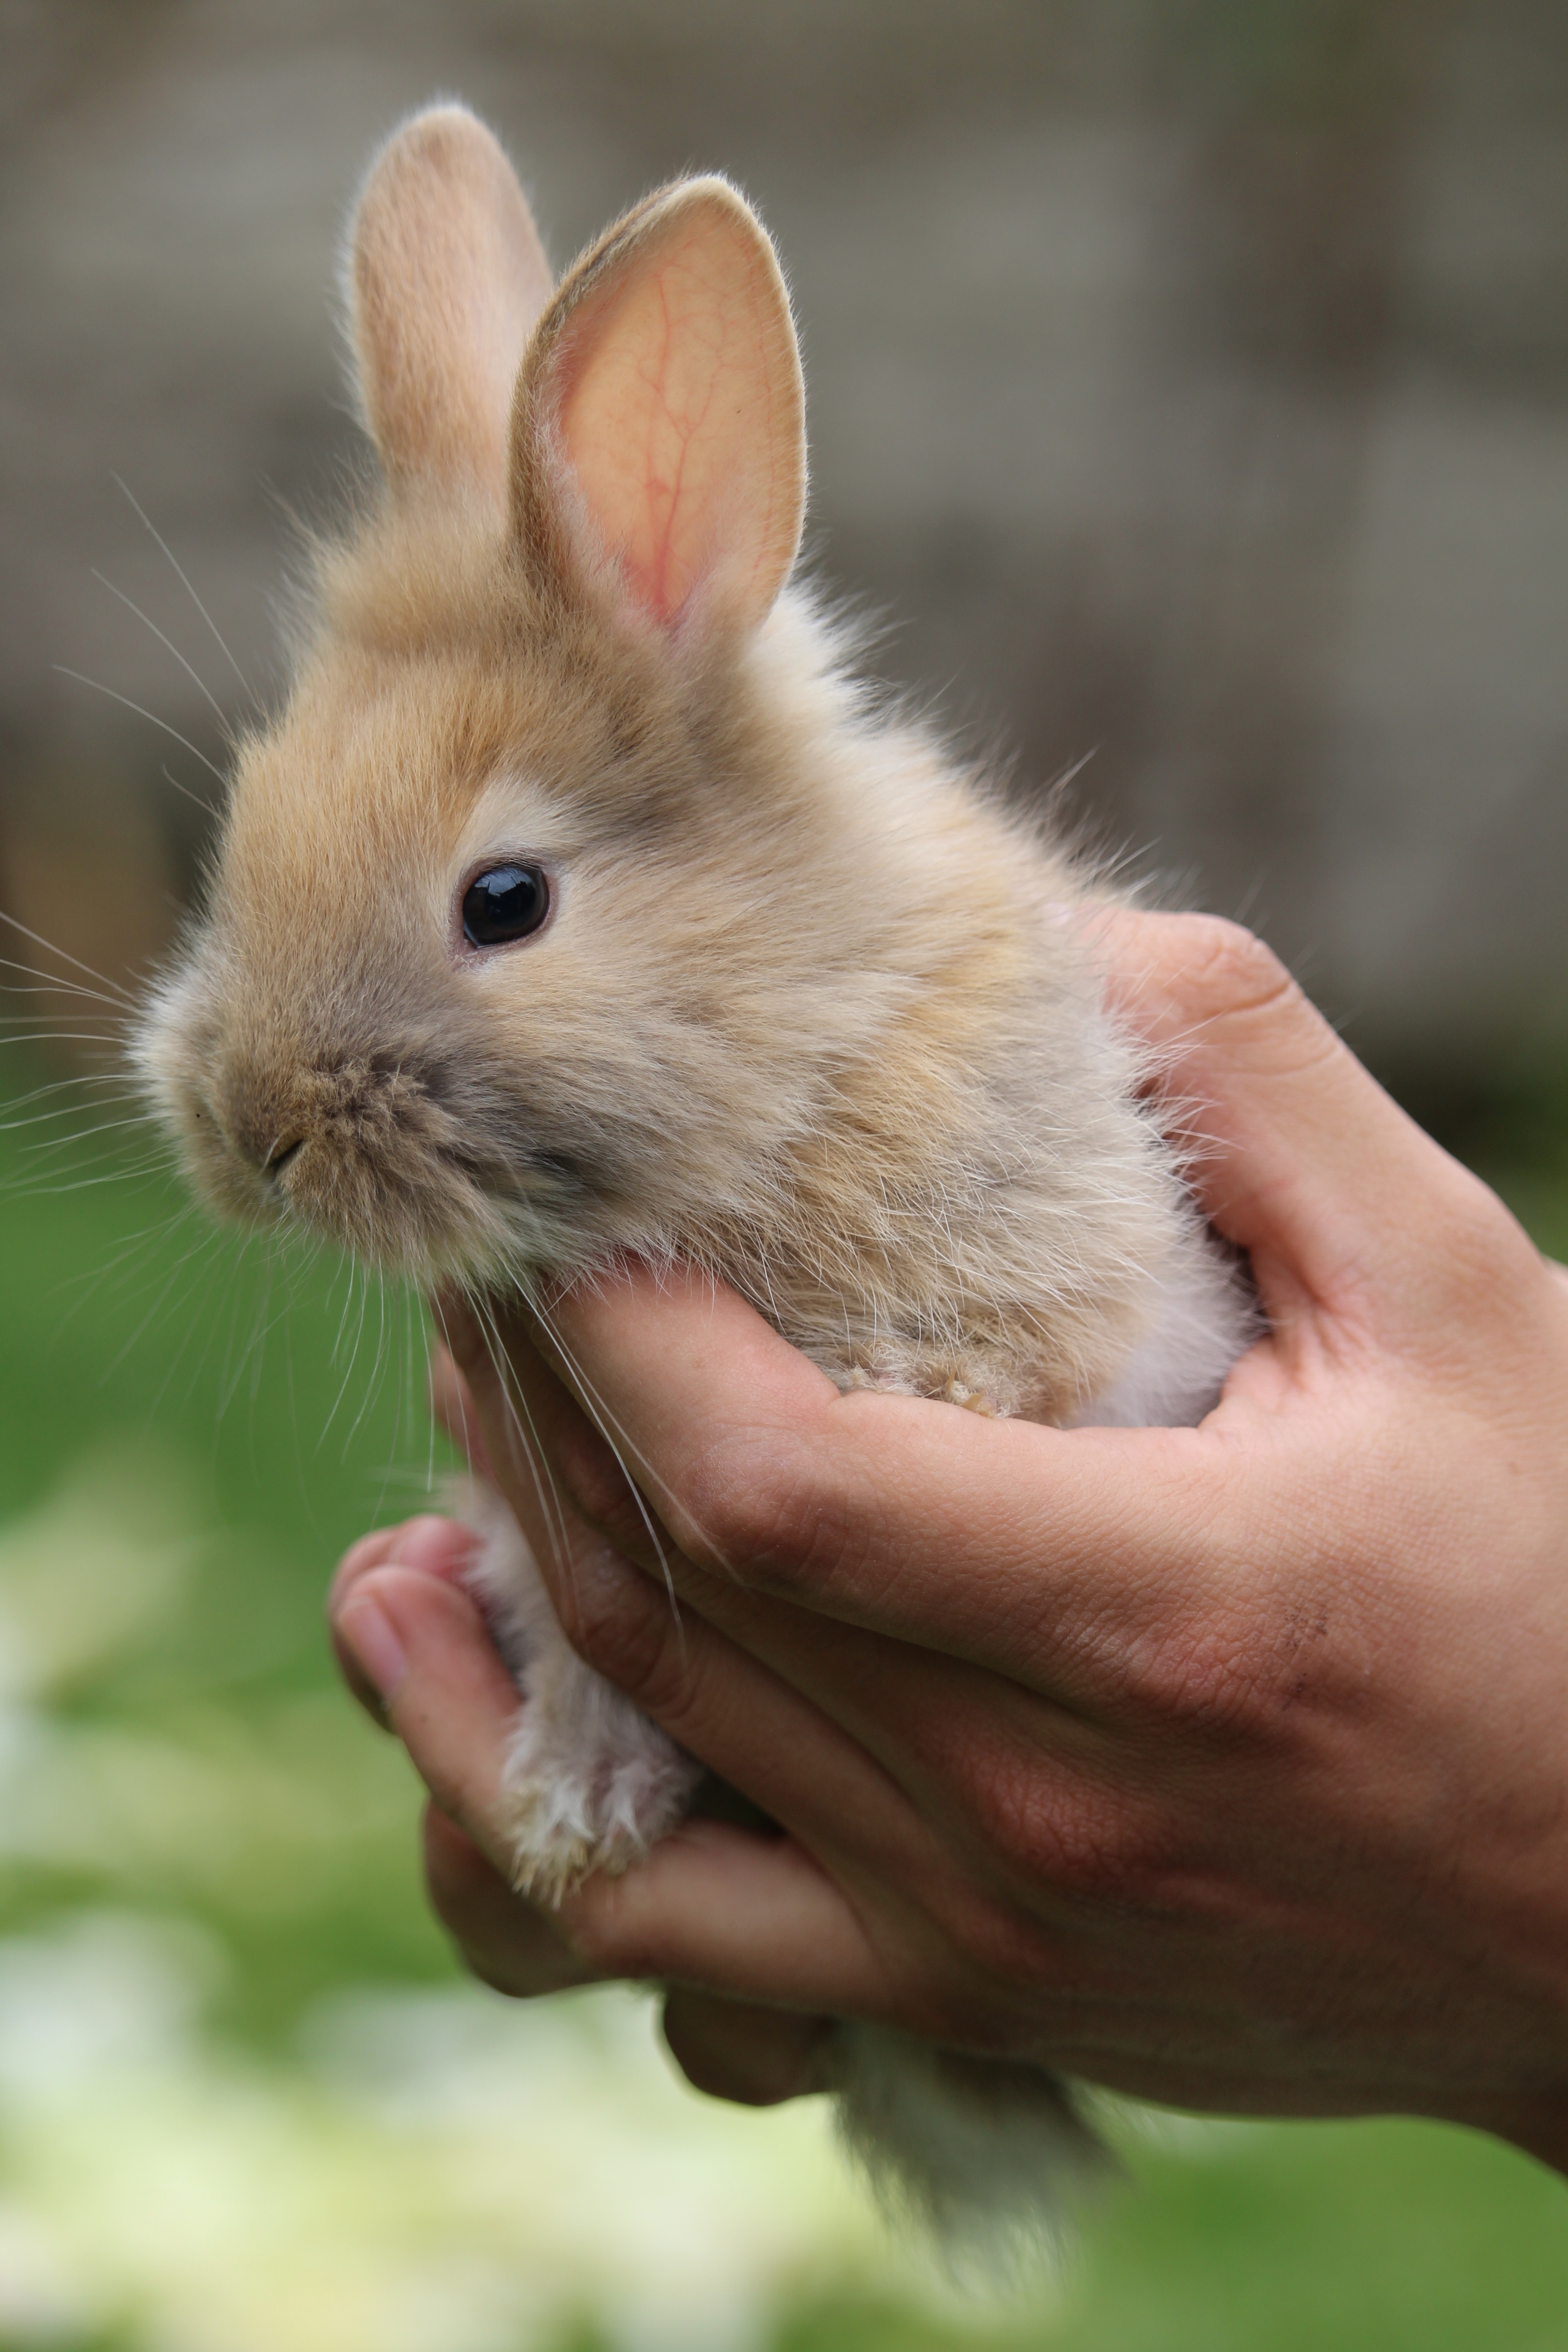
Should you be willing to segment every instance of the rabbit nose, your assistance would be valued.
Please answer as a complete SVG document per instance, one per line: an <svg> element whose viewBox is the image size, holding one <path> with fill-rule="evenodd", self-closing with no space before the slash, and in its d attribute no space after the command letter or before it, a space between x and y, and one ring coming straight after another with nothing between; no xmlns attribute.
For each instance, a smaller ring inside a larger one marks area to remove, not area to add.
<svg viewBox="0 0 1568 2352"><path fill-rule="evenodd" d="M301 1134L295 1134L279 1139L268 1156L260 1164L262 1173L275 1181L279 1180L287 1167L292 1163L303 1149L307 1139Z"/></svg>
<svg viewBox="0 0 1568 2352"><path fill-rule="evenodd" d="M309 1139L296 1122L283 1128L246 1117L232 1121L231 1135L236 1149L259 1173L272 1181L279 1180L298 1157Z"/></svg>
<svg viewBox="0 0 1568 2352"><path fill-rule="evenodd" d="M273 1181L280 1178L308 1141L310 1123L292 1087L267 1080L252 1071L232 1072L219 1114L233 1150L261 1174Z"/></svg>

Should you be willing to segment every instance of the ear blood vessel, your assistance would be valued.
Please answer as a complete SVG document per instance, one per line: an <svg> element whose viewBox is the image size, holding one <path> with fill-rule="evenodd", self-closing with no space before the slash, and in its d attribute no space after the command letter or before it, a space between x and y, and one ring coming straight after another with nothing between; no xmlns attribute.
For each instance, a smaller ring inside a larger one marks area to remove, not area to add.
<svg viewBox="0 0 1568 2352"><path fill-rule="evenodd" d="M1100 875L1005 806L988 780L851 679L847 638L792 581L805 491L803 385L787 298L772 245L746 202L722 179L689 179L656 193L615 226L553 286L517 181L489 132L449 104L415 116L382 151L361 195L349 264L361 408L382 460L382 495L317 561L317 623L277 722L239 747L205 914L147 1004L136 1060L199 1192L220 1213L310 1230L407 1279L490 1291L594 1274L626 1254L692 1263L733 1286L839 1383L1055 1423L1195 1423L1250 1334L1247 1288L1205 1232L1147 1102L1148 1069L1106 1013L1084 911L1113 894ZM1053 2225L1099 2154L1064 2085L1047 2071L939 2050L860 2022L839 2029L834 2061L843 2132L889 2200L924 2217L955 2257L1005 2256ZM475 1580L526 1697L507 1762L506 1809L519 1885L549 1900L588 1871L624 1869L682 1816L699 1767L568 1649L522 1538L497 1496L477 1489L468 1507L485 1538Z"/></svg>

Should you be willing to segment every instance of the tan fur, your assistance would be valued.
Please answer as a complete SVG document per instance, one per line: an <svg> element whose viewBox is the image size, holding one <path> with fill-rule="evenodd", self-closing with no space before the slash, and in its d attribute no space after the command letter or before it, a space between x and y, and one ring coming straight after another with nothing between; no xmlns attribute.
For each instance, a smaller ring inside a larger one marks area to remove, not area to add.
<svg viewBox="0 0 1568 2352"><path fill-rule="evenodd" d="M361 199L350 270L350 301L365 418L393 483L437 480L448 487L476 481L500 498L507 471L506 406L531 331L552 293L552 275L530 213L500 146L465 109L428 109L387 145L373 167Z"/></svg>
<svg viewBox="0 0 1568 2352"><path fill-rule="evenodd" d="M1079 910L1103 887L920 728L889 714L847 677L841 639L784 581L798 542L805 478L799 370L783 282L764 233L732 189L708 180L658 194L606 235L546 303L522 199L481 126L449 108L406 126L368 184L354 248L363 397L389 480L386 497L319 558L318 620L279 719L240 746L206 910L147 1013L138 1058L200 1190L222 1213L328 1236L380 1269L483 1291L591 1272L624 1254L693 1260L734 1285L834 1378L1042 1420L1196 1418L1245 1337L1246 1309L1141 1098L1141 1058L1107 1019ZM510 1518L486 1506L485 1603L528 1691L507 1780L520 1882L552 1893L585 1867L621 1866L679 1818L692 1763L569 1653ZM844 2077L847 2126L939 2221L962 2208L976 2123L929 2113L941 2069L887 2061L873 2036ZM476 952L461 929L464 887L509 859L549 876L550 920L512 945ZM1040 2162L1063 2141L1061 2093L1043 2075L1034 2095L1006 2094ZM545 304L525 353L518 323Z"/></svg>
<svg viewBox="0 0 1568 2352"><path fill-rule="evenodd" d="M792 603L722 664L565 602L449 510L392 509L323 562L323 626L279 728L242 746L206 924L147 1049L201 1183L224 1210L301 1220L391 1271L494 1284L586 1268L617 1249L697 1257L730 1277L827 1368L940 1394L963 1365L1008 1408L1060 1418L1110 1382L1153 1308L1151 1284L1186 1222L1182 1192L1136 1100L1137 1060L1098 1014L1093 964L1070 924L1041 919L1042 894L1065 910L1089 886L951 767L924 736L866 715L831 667L832 637ZM562 877L557 915L539 939L483 959L458 952L451 897L487 845L550 856ZM310 1139L279 1187L256 1164L301 1134ZM530 1178L530 1152L571 1164L569 1183ZM510 814L476 833L470 817L486 791Z"/></svg>

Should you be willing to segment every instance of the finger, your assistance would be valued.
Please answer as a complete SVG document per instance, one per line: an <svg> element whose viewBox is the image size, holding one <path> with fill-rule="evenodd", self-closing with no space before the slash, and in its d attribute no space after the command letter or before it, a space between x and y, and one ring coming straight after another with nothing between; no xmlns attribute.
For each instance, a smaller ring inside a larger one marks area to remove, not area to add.
<svg viewBox="0 0 1568 2352"><path fill-rule="evenodd" d="M402 1739L437 1806L478 1844L495 1868L505 1873L510 1858L495 1827L504 1756L519 1703L517 1690L489 1637L477 1606L462 1587L407 1567L390 1564L367 1570L354 1580L339 1602L333 1622L334 1637L348 1654L352 1671L378 1698L384 1718Z"/></svg>
<svg viewBox="0 0 1568 2352"><path fill-rule="evenodd" d="M1220 1231L1249 1252L1266 1308L1277 1323L1308 1299L1339 1308L1367 1304L1370 1293L1400 1302L1412 1269L1421 1272L1420 1296L1429 1299L1435 1256L1431 1218L1448 1227L1447 1247L1478 1215L1491 1223L1496 1205L1484 1187L1432 1143L1359 1063L1269 950L1241 927L1205 917L1113 909L1096 916L1093 930L1108 963L1112 1003L1167 1063L1167 1085L1203 1141L1192 1171L1206 1212Z"/></svg>
<svg viewBox="0 0 1568 2352"><path fill-rule="evenodd" d="M359 1539L342 1557L328 1591L328 1614L332 1614L358 1579L368 1571L394 1561L449 1580L459 1578L470 1564L476 1538L471 1530L440 1514L420 1514L390 1528L376 1530Z"/></svg>
<svg viewBox="0 0 1568 2352"><path fill-rule="evenodd" d="M1038 1743L1039 1703L1012 1675L1000 1682L989 1670L795 1607L697 1566L668 1543L658 1559L644 1547L643 1560L658 1582L632 1573L599 1523L578 1512L575 1487L588 1486L590 1507L615 1522L619 1544L642 1535L618 1465L531 1346L526 1330L500 1313L495 1330L533 1395L531 1426L576 1469L555 1533L570 1539L550 1575L558 1613L578 1652L680 1740L802 1836L819 1837L860 1817L866 1798L847 1794L854 1775L829 1756L818 1726L803 1749L800 1723L765 1684L753 1685L737 1670L734 1652L762 1663L871 1757L929 1819L951 1783L949 1748L982 1723L991 1745ZM679 1595L729 1640L730 1651L693 1650L667 1603L666 1570ZM1068 1717L1058 1726L1061 1766L1098 1761L1103 1742L1092 1727ZM495 1357L485 1348L472 1375L476 1413L500 1425ZM533 1481L524 1473L511 1490L520 1514L531 1514ZM811 1778L804 1790L794 1769L804 1759ZM504 1433L492 1450L506 1461Z"/></svg>
<svg viewBox="0 0 1568 2352"><path fill-rule="evenodd" d="M833 1740L778 1687L802 1695L928 1813L943 1800L944 1738L955 1720L984 1721L994 1738L1006 1718L1033 1710L1027 1732L1037 1732L1037 1707L1014 1681L1000 1685L975 1669L794 1608L700 1570L668 1544L655 1556L616 1459L535 1349L521 1318L500 1309L489 1346L452 1318L454 1342L470 1351L471 1408L482 1428L495 1428L489 1452L551 1586L558 1616L581 1655L712 1768L805 1839L836 1835L839 1852L862 1851L876 1810L861 1759ZM528 1392L530 1434L575 1473L546 1531L531 1467L519 1467L510 1441L521 1423L503 1402L498 1360ZM695 1645L668 1604L667 1572L681 1601L689 1601L730 1643ZM617 1546L643 1538L642 1559L658 1581L628 1570ZM772 1685L748 1671L751 1660L774 1671ZM576 1507L584 1486L595 1517Z"/></svg>
<svg viewBox="0 0 1568 2352"><path fill-rule="evenodd" d="M428 1514L395 1528L373 1532L353 1544L340 1561L329 1589L326 1607L337 1663L353 1695L381 1727L387 1727L381 1694L366 1677L359 1661L339 1635L337 1621L342 1604L360 1578L395 1561L434 1576L459 1577L470 1562L474 1546L473 1534L453 1522Z"/></svg>
<svg viewBox="0 0 1568 2352"><path fill-rule="evenodd" d="M1233 1444L1211 1431L1060 1431L961 1412L946 1404L837 1389L733 1294L680 1268L659 1274L635 1267L561 1298L552 1319L593 1373L676 1541L672 1571L681 1586L683 1556L713 1576L1002 1673L1069 1704L1097 1705L1110 1670L1130 1652L1151 1652L1206 1617L1219 1643L1235 1634L1237 1610L1256 1605L1258 1580L1237 1574L1251 1559L1255 1514L1274 1495L1275 1465L1265 1455L1237 1494Z"/></svg>
<svg viewBox="0 0 1568 2352"><path fill-rule="evenodd" d="M664 2037L671 2053L692 2086L707 2095L745 2105L766 2106L823 2088L821 2059L835 2022L830 2017L798 2014L742 2003L679 1987L667 1997L662 2019Z"/></svg>
<svg viewBox="0 0 1568 2352"><path fill-rule="evenodd" d="M433 1804L426 1808L423 1834L426 1882L433 1909L472 1973L497 1990L514 1998L537 1997L595 1981L594 1973L566 1948L554 1919L515 1893L472 1841Z"/></svg>
<svg viewBox="0 0 1568 2352"><path fill-rule="evenodd" d="M945 1831L947 1851L996 1859L995 1824L1028 1814L1032 1852L1041 1853L1055 1833L1065 1845L1100 1835L1163 1810L1129 1786L1125 1740L1094 1715L1052 1706L1014 1676L746 1590L731 1580L687 1568L680 1590L710 1627L806 1700L879 1767L902 1795L923 1833L908 1843L911 1868L925 1868L931 1832ZM862 1856L869 1837L849 1838L837 1796L822 1835L837 1831L836 1854ZM798 1806L792 1827L806 1817Z"/></svg>
<svg viewBox="0 0 1568 2352"><path fill-rule="evenodd" d="M626 1470L625 1457L574 1397L536 1345L535 1328L521 1302L490 1302L474 1311L464 1299L449 1297L439 1302L474 1441L483 1453L488 1476L509 1503L558 1602L574 1565L572 1514L587 1520L616 1553L664 1573L672 1543Z"/></svg>
<svg viewBox="0 0 1568 2352"><path fill-rule="evenodd" d="M830 1860L876 1852L925 1853L925 1832L894 1780L820 1709L701 1621L676 1618L662 1591L621 1562L609 1613L598 1618L593 1557L577 1561L563 1622L571 1635L584 1612L594 1621L593 1662L701 1760ZM353 1584L340 1607L334 1628L358 1675L374 1691L437 1802L505 1876L511 1865L502 1773L520 1701L471 1598L447 1582L392 1565L368 1571Z"/></svg>
<svg viewBox="0 0 1568 2352"><path fill-rule="evenodd" d="M562 1901L556 1916L570 1954L589 1976L663 1978L786 2007L837 2011L847 1999L858 2010L881 1997L880 1969L853 1907L823 1869L792 1838L761 1837L709 1820L686 1822L622 1876L594 1876ZM366 1680L381 1693L389 1717L440 1811L458 1826L497 1873L505 1874L510 1859L500 1827L502 1770L517 1696L470 1599L460 1588L406 1569L390 1566L365 1573L342 1603L337 1626ZM764 1764L776 1751L765 1728L757 1747ZM763 1671L742 1660L754 1685ZM792 1748L803 1748L797 1721Z"/></svg>
<svg viewBox="0 0 1568 2352"><path fill-rule="evenodd" d="M493 1476L485 1448L483 1437L466 1384L446 1345L437 1341L430 1352L430 1405L432 1417L479 1476Z"/></svg>
<svg viewBox="0 0 1568 2352"><path fill-rule="evenodd" d="M596 1973L616 1979L657 1979L812 2015L879 2015L889 2006L891 1983L854 1906L816 1860L793 1839L766 1838L713 1821L691 1820L659 1843L645 1859L621 1875L592 1877L561 1904L561 1924L578 1957Z"/></svg>

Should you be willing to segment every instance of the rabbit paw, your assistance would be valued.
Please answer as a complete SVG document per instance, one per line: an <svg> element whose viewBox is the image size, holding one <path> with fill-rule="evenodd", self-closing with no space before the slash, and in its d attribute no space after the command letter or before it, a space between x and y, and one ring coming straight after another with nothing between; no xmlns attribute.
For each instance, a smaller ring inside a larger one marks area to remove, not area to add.
<svg viewBox="0 0 1568 2352"><path fill-rule="evenodd" d="M625 1696L589 1667L567 1643L531 1553L509 1511L491 1490L476 1482L464 1496L464 1513L483 1540L467 1580L522 1694L502 1773L497 1826L510 1847L513 1882L519 1891L554 1905L595 1871L622 1872L681 1820L702 1768Z"/></svg>
<svg viewBox="0 0 1568 2352"><path fill-rule="evenodd" d="M594 1872L621 1873L680 1821L701 1769L658 1727L608 1685L598 1685L592 1704L565 1714L531 1700L524 1707L508 1757L498 1823L510 1845L512 1881L519 1891L554 1906Z"/></svg>

